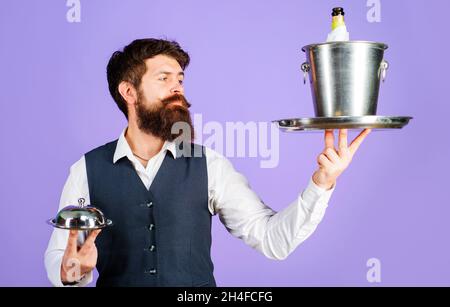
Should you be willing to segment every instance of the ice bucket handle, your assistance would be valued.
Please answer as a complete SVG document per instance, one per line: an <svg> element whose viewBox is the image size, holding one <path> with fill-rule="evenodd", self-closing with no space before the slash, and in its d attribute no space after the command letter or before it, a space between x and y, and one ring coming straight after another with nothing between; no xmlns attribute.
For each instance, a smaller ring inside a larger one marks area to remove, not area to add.
<svg viewBox="0 0 450 307"><path fill-rule="evenodd" d="M383 84L385 82L387 69L389 68L389 63L385 60L383 59L380 65L380 71Z"/></svg>
<svg viewBox="0 0 450 307"><path fill-rule="evenodd" d="M306 81L307 75L310 70L310 65L306 62L304 62L301 66L301 70L303 71L304 75L304 84L306 84Z"/></svg>

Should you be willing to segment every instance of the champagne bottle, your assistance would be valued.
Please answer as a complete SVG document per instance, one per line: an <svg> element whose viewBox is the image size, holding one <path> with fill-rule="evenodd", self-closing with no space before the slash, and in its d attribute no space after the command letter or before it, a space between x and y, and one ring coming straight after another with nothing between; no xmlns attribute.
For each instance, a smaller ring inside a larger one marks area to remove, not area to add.
<svg viewBox="0 0 450 307"><path fill-rule="evenodd" d="M349 34L347 30L344 18L345 14L344 9L340 7L337 7L332 9L332 31L329 33L327 38L327 42L340 41L348 41L349 39Z"/></svg>

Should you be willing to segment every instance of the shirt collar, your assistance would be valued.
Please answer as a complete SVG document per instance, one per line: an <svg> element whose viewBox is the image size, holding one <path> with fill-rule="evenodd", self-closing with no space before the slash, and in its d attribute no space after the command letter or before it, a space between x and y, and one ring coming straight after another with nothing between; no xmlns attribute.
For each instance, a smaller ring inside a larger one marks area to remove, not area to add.
<svg viewBox="0 0 450 307"><path fill-rule="evenodd" d="M135 160L134 156L128 143L125 137L125 133L126 133L127 128L128 127L124 128L120 136L119 137L113 158L113 163L115 163L120 159L124 157L126 157L131 161ZM175 142L165 141L162 148L161 147L161 151L165 153L167 150L171 152L173 157L175 158L177 157L176 150L176 146Z"/></svg>

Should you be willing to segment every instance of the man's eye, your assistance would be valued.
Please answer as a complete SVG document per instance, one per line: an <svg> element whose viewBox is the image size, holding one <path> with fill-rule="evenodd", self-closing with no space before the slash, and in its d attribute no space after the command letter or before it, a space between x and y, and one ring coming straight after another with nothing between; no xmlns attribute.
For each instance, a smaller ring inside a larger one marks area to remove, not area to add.
<svg viewBox="0 0 450 307"><path fill-rule="evenodd" d="M160 77L159 80L163 81L167 80L167 77Z"/></svg>

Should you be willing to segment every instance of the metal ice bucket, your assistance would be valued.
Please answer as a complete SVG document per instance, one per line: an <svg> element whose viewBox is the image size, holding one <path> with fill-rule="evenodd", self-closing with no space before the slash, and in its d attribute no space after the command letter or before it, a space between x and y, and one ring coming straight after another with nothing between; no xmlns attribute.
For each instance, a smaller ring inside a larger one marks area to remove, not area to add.
<svg viewBox="0 0 450 307"><path fill-rule="evenodd" d="M385 44L365 41L350 41L346 42L335 42L307 45L301 49L306 53L307 62L302 64L302 69L304 73L304 80L306 84L306 75L309 74L315 113L316 117L357 116L376 115L380 83L380 79L384 81L388 64L384 59L384 51L389 47Z"/></svg>

